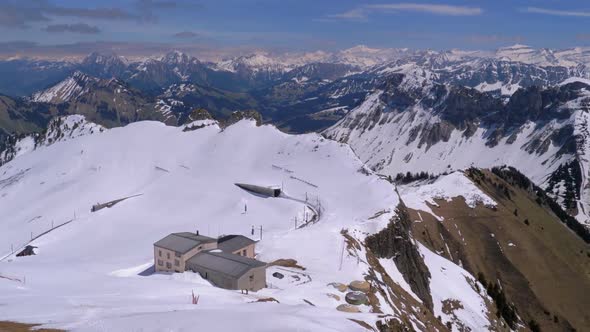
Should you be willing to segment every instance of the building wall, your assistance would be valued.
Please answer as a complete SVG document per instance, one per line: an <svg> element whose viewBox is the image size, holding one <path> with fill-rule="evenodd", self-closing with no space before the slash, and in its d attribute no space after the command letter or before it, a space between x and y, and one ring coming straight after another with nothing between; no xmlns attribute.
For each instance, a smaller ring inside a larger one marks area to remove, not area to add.
<svg viewBox="0 0 590 332"><path fill-rule="evenodd" d="M253 243L249 245L233 252L231 253L238 255L244 256L250 258L255 258L255 243Z"/></svg>
<svg viewBox="0 0 590 332"><path fill-rule="evenodd" d="M266 265L261 267L253 268L238 279L237 284L237 288L241 290L257 291L261 289L266 287Z"/></svg>
<svg viewBox="0 0 590 332"><path fill-rule="evenodd" d="M177 257L174 251L154 246L154 263L156 272L181 272L185 271L180 267L180 262L182 259L182 257ZM178 265L175 263L178 262Z"/></svg>
<svg viewBox="0 0 590 332"><path fill-rule="evenodd" d="M239 278L231 277L212 270L206 269L200 266L190 266L190 263L187 269L200 274L205 279L211 282L215 286L222 288L236 290L242 290L257 291L266 287L266 266L253 268L249 271Z"/></svg>
<svg viewBox="0 0 590 332"><path fill-rule="evenodd" d="M226 289L238 289L237 279L220 273L212 270L206 269L200 266L192 266L188 265L187 269L199 274L205 279L211 282L214 286Z"/></svg>
<svg viewBox="0 0 590 332"><path fill-rule="evenodd" d="M174 251L154 246L154 263L156 272L184 272L186 269L186 261L198 253L204 250L209 250L217 248L217 242L212 242L210 243L206 243L198 246L186 253L181 255L175 253Z"/></svg>

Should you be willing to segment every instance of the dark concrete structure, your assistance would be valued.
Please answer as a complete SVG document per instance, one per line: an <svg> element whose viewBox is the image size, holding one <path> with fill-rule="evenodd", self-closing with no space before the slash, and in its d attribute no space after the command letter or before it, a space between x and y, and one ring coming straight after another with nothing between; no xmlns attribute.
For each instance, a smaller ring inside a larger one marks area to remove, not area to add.
<svg viewBox="0 0 590 332"><path fill-rule="evenodd" d="M280 188L270 187L265 187L256 185L240 183L236 183L235 185L243 189L251 192L257 194L270 197L279 197L281 194L281 190Z"/></svg>

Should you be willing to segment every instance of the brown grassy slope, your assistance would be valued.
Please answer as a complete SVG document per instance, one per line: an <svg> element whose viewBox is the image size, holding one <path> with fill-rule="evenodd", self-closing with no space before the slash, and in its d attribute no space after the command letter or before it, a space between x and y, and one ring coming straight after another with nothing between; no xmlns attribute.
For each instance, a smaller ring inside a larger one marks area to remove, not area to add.
<svg viewBox="0 0 590 332"><path fill-rule="evenodd" d="M0 321L0 332L28 332L32 331L41 332L63 332L63 330L49 329L36 329L34 328L38 325L31 324L27 324L12 322L4 321Z"/></svg>
<svg viewBox="0 0 590 332"><path fill-rule="evenodd" d="M536 320L544 331L569 331L572 327L579 331L590 330L590 254L590 247L564 225L547 209L538 205L534 196L523 190L512 186L488 171L483 171L485 178L480 178L478 186L498 203L496 210L480 206L470 209L462 198L457 198L450 202L438 201L439 207L431 207L435 214L445 218L441 223L424 211L411 211L412 220L424 220L413 224L413 233L421 242L455 262L460 263L475 276L481 271L488 281L499 281L503 288L509 301L516 303L519 314L525 323L532 319ZM506 196L503 189L499 189L500 184L509 187L510 199Z"/></svg>

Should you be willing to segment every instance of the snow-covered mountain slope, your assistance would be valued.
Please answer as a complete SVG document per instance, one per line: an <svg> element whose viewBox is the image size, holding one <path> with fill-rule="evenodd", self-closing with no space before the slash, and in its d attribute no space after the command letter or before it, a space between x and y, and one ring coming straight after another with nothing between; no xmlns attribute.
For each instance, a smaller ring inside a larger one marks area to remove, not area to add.
<svg viewBox="0 0 590 332"><path fill-rule="evenodd" d="M86 75L77 70L74 74L64 80L45 90L35 93L32 97L33 101L38 102L55 103L53 104L67 102L75 98L88 91L88 85L98 82L98 79Z"/></svg>
<svg viewBox="0 0 590 332"><path fill-rule="evenodd" d="M46 129L40 133L34 133L16 136L9 138L9 144L0 153L0 166L24 154L29 153L42 146L48 146L55 143L75 138L81 136L102 132L105 128L97 124L86 121L85 117L80 115L69 115L71 116L57 117L52 119L48 124Z"/></svg>
<svg viewBox="0 0 590 332"><path fill-rule="evenodd" d="M37 148L0 167L0 207L3 217L0 223L0 290L3 304L0 319L33 322L76 331L123 331L140 328L145 331L188 328L192 324L226 330L239 326L247 330L273 331L278 328L289 331L357 331L360 326L349 318L373 325L386 313L417 330L445 330L439 321L415 297L391 260L376 265L367 261L363 237L382 230L392 217L399 200L392 185L367 171L349 147L314 134L294 136L285 134L270 126L257 127L254 122L243 120L222 130L211 119L191 124L189 131L155 122L138 122L124 127L100 131ZM247 295L215 288L195 274L151 274L153 243L171 232L198 230L204 235L241 234L260 240L257 245L258 259L269 262L282 258L296 260L305 270L271 267L266 271L269 288ZM474 331L491 325L483 309L490 299L473 289L474 277L449 261L434 257L430 253L425 261L427 266L439 270L432 273L431 285L453 285L442 293L433 291L436 311L442 310L440 301L467 296L457 315ZM361 314L339 312L334 308L344 303L343 294L336 297L326 295L337 292L329 283L368 279L369 271L391 271L387 285L374 281L373 287L380 292L370 306L361 306ZM285 196L278 198L262 198L235 187L236 182L282 186ZM308 203L321 210L320 220L303 228L301 222L311 212L303 203L307 197ZM137 195L106 209L90 212L92 204ZM36 247L34 256L16 257L8 249L20 250L26 243ZM200 296L198 305L189 304L191 291ZM281 303L250 303L269 297ZM287 274L284 280L273 278L271 274L278 271ZM360 242L344 251L346 241Z"/></svg>
<svg viewBox="0 0 590 332"><path fill-rule="evenodd" d="M45 90L39 92L32 96L32 101L53 104L59 109L58 115L69 114L80 114L93 121L109 127L146 119L153 120L163 120L161 114L155 110L152 98L140 91L132 87L126 82L116 78L102 79L87 75L77 70L73 75Z"/></svg>
<svg viewBox="0 0 590 332"><path fill-rule="evenodd" d="M590 98L590 87L582 83L574 83L543 91L536 88L523 90L513 96L507 104L495 101L488 96L469 89L428 84L420 77L404 76L393 76L384 89L371 94L362 105L348 113L341 121L325 132L325 136L350 144L359 157L375 172L394 176L398 173L427 171L436 174L472 166L485 167L511 165L520 169L536 183L545 187L548 180L561 165L575 161L584 169L581 182L576 183L576 187L585 189L588 176L587 165L587 126ZM586 196L576 198L580 203L589 200ZM583 222L588 222L586 211Z"/></svg>

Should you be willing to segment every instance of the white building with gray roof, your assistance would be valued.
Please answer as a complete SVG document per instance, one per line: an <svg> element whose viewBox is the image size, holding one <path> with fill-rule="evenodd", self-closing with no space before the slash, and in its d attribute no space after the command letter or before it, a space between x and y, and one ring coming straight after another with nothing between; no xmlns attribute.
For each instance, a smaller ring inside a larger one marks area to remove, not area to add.
<svg viewBox="0 0 590 332"><path fill-rule="evenodd" d="M156 272L183 272L188 270L196 272L216 286L222 288L248 290L256 291L266 286L266 263L259 261L255 259L255 241L241 235L231 235L223 236L217 239L188 232L181 232L171 234L154 243L154 262Z"/></svg>

